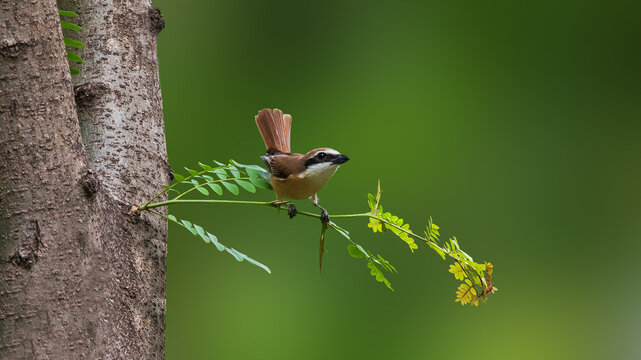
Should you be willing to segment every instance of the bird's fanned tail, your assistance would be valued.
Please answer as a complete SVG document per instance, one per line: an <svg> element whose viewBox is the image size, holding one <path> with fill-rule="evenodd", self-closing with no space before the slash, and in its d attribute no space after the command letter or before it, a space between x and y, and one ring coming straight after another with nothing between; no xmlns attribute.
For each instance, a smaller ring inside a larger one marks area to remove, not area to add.
<svg viewBox="0 0 641 360"><path fill-rule="evenodd" d="M275 149L285 153L291 153L290 140L290 136L292 117L288 114L284 114L280 109L270 109L266 108L259 111L255 118L256 123L264 141L267 149Z"/></svg>

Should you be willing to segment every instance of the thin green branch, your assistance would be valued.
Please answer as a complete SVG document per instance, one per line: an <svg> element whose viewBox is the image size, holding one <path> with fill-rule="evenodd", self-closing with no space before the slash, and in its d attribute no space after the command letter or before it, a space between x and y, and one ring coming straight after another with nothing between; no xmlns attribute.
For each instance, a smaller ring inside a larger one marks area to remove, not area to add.
<svg viewBox="0 0 641 360"><path fill-rule="evenodd" d="M139 210L141 211L163 206L168 206L174 204L198 203L219 204L231 204L252 205L267 206L287 210L287 208L282 205L275 205L273 201L258 201L211 199L174 199L170 200L142 205ZM366 217L375 219L389 226L399 230L413 237L426 243L430 243L438 247L446 254L458 262L461 260L448 250L441 247L436 243L426 238L412 232L371 213L370 211L366 213L346 214L331 215L331 218L349 218ZM297 214L310 217L320 218L319 214L298 210ZM329 224L333 229L340 232L333 224ZM468 274L468 278L472 278Z"/></svg>
<svg viewBox="0 0 641 360"><path fill-rule="evenodd" d="M150 210L157 207L168 206L174 204L203 203L208 204L229 204L252 205L267 206L284 210L288 209L282 205L277 205L272 201L257 201L235 200L229 200L221 199L217 200L213 199L173 199L154 203L148 203L139 207L139 211L148 211L157 215L161 216L166 219L172 220L157 212ZM362 213L360 214L350 214L332 215L333 218L342 218L365 217L372 215L368 213ZM298 210L297 214L310 217L320 218L319 214ZM346 230L341 229L336 225L330 222L329 226L340 233ZM355 244L351 239L347 238L351 244ZM183 226L180 222L175 222L182 226Z"/></svg>
<svg viewBox="0 0 641 360"><path fill-rule="evenodd" d="M275 205L273 201L255 201L237 200L215 199L172 199L170 200L142 205L139 209L140 211L152 209L153 208L175 204L197 203L214 204L231 204L254 205L260 205L287 210L287 208L282 205ZM332 215L331 218L342 218L365 217L373 216L369 213L362 213L358 214L348 214ZM320 218L319 214L299 210L296 214L313 217Z"/></svg>
<svg viewBox="0 0 641 360"><path fill-rule="evenodd" d="M176 199L142 205L140 208L141 211L163 206L167 206L175 204L197 203L216 204L230 204L253 205L266 206L278 208L285 210L288 209L281 205L275 206L273 201L256 201L234 200L212 199ZM364 217L373 218L399 230L406 233L411 236L426 243L431 243L436 246L439 245L427 239L388 221L369 212L365 213L331 215L332 218L351 218ZM321 215L305 211L298 211L297 214L310 217L320 218ZM444 253L457 260L450 252L444 249L439 246ZM340 232L333 224L329 224L333 229ZM195 189L194 187L188 191Z"/></svg>
<svg viewBox="0 0 641 360"><path fill-rule="evenodd" d="M281 205L275 206L273 201L250 201L240 200L208 199L179 199L178 198L155 203L147 203L139 208L141 211L163 206L168 206L174 204L199 203L220 204L231 204L258 205L279 208L286 210L288 209ZM425 242L430 242L429 240L418 235L395 224L391 223L384 219L367 212L368 213L345 214L331 215L332 218L347 218L366 217L373 218ZM320 218L319 214L303 211L297 211L297 214L312 217ZM188 191L195 189L194 187Z"/></svg>
<svg viewBox="0 0 641 360"><path fill-rule="evenodd" d="M232 204L269 205L273 207L272 202L251 201L237 200L227 200L219 199L221 200L203 199L181 199L177 200L174 199L150 204L143 205L140 208L141 211L163 206L167 206L173 204L198 203L217 203Z"/></svg>

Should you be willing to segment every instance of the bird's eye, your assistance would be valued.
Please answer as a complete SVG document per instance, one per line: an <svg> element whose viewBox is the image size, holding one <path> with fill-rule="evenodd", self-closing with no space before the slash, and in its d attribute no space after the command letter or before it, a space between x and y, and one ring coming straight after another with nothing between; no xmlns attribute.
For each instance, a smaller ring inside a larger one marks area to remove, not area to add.
<svg viewBox="0 0 641 360"><path fill-rule="evenodd" d="M317 154L317 158L320 160L321 160L325 159L326 155L324 152L321 152Z"/></svg>

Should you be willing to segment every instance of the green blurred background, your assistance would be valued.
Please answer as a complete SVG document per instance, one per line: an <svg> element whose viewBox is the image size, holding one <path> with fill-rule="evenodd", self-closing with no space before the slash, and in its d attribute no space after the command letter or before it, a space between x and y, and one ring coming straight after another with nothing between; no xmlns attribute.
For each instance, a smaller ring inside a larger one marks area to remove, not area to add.
<svg viewBox="0 0 641 360"><path fill-rule="evenodd" d="M271 267L273 275L220 253L182 229L170 226L168 261L166 355L168 359L338 359L342 358L401 359L641 359L638 268L640 245L641 66L639 2L483 2L265 1L155 0L167 20L159 39L159 58L169 156L175 170L216 159L258 164L265 148L253 120L258 109L276 106L293 115L293 150L301 153L320 146L333 147L351 157L319 195L330 214L367 211L366 196L381 178L385 208L399 214L420 231L432 215L444 237L455 235L475 260L494 262L497 292L476 309L453 302L458 283L447 271L449 265L425 245L412 255L397 237L370 233L365 219L341 219L356 240L390 260L400 272L390 277L395 294L373 280L362 261L349 258L344 240L329 232L322 275L318 269L318 220L302 217L292 220L269 209L235 205L175 207L170 212L204 226L221 240ZM269 191L237 198L271 200ZM315 211L305 200L298 208Z"/></svg>

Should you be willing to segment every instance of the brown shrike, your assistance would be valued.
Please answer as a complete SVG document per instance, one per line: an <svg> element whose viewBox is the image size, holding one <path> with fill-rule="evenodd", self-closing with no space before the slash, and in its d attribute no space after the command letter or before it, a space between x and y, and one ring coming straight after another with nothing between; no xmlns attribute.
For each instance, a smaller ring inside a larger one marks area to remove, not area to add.
<svg viewBox="0 0 641 360"><path fill-rule="evenodd" d="M277 196L276 204L286 203L289 208L288 214L290 218L296 215L296 207L291 203L287 203L283 199L301 199L310 198L313 204L321 209L321 221L325 223L329 222L329 214L318 203L318 192L334 174L340 165L348 161L348 157L331 148L318 148L310 151L305 154L291 153L290 142L290 134L292 118L290 114L284 114L280 109L261 109L255 119L256 123L267 148L267 154L261 158L270 171L270 182Z"/></svg>

